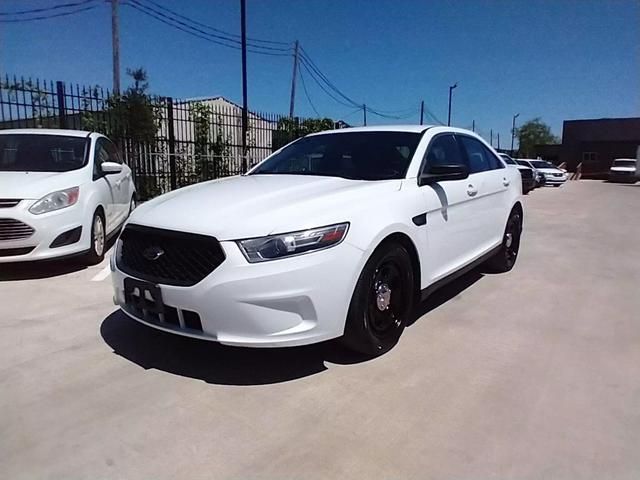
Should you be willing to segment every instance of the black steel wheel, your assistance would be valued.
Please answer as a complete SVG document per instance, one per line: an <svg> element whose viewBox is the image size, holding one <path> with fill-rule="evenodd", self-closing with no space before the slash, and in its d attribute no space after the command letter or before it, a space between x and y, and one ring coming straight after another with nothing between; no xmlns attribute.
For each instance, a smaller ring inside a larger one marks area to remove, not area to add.
<svg viewBox="0 0 640 480"><path fill-rule="evenodd" d="M487 266L490 270L498 273L510 271L514 266L518 256L522 229L522 216L519 211L513 210L508 219L500 249L492 258L487 261Z"/></svg>
<svg viewBox="0 0 640 480"><path fill-rule="evenodd" d="M402 245L396 243L382 244L366 263L360 276L352 298L347 319L343 341L349 348L371 356L381 355L391 349L397 342L409 319L413 305L414 292L414 275L410 255Z"/></svg>

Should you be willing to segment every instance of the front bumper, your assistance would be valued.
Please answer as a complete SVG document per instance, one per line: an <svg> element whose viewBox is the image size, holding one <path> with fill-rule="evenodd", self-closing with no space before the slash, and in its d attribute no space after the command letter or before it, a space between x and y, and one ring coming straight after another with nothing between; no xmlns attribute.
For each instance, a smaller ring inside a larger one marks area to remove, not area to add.
<svg viewBox="0 0 640 480"><path fill-rule="evenodd" d="M294 346L315 343L341 336L344 331L345 321L352 294L364 260L363 251L345 242L331 248L294 257L254 264L248 263L235 242L220 242L226 254L226 260L202 281L191 287L159 285L164 305L178 310L182 316L186 312L196 312L200 317L202 332L161 321L151 321L135 314L125 301L124 280L129 276L118 269L113 258L111 263L114 300L131 318L155 328L177 334L214 341L228 345L258 347Z"/></svg>
<svg viewBox="0 0 640 480"><path fill-rule="evenodd" d="M0 208L0 218L17 220L29 226L34 230L33 234L26 238L11 240L0 240L0 263L5 263L42 260L79 254L89 249L90 245L90 229L83 225L82 205L78 204L55 211L39 215L32 215L28 210L35 200L23 200L13 208ZM82 228L80 239L72 244L58 247L49 248L53 241L60 235L78 227Z"/></svg>
<svg viewBox="0 0 640 480"><path fill-rule="evenodd" d="M545 185L559 185L564 184L567 180L568 179L567 175L564 175L560 177L557 177L548 175L546 176L545 177Z"/></svg>

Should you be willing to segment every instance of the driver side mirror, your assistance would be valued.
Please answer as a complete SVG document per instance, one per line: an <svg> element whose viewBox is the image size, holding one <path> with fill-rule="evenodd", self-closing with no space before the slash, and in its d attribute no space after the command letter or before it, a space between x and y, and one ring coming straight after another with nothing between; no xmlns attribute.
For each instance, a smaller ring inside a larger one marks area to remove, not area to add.
<svg viewBox="0 0 640 480"><path fill-rule="evenodd" d="M443 181L461 180L467 178L469 175L469 171L467 166L462 164L450 164L448 165L434 165L429 168L428 172L421 174L419 178L419 185L421 186Z"/></svg>
<svg viewBox="0 0 640 480"><path fill-rule="evenodd" d="M103 162L100 167L103 174L107 175L110 174L117 174L122 172L123 168L124 167L120 164L115 162Z"/></svg>

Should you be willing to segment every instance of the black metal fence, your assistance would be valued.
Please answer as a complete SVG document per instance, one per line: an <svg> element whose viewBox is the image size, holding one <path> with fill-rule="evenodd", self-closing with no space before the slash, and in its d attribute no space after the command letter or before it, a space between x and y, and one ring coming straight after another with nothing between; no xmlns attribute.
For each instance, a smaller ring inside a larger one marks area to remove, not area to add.
<svg viewBox="0 0 640 480"><path fill-rule="evenodd" d="M242 108L222 97L188 100L149 95L140 88L131 88L121 95L114 95L101 87L5 76L0 82L0 129L19 128L55 128L97 131L106 134L119 145L126 163L132 168L139 196L145 199L197 182L241 173L287 143L309 132L309 122L319 121L272 114L249 112L246 149L242 141ZM325 118L323 128L333 128L331 121Z"/></svg>

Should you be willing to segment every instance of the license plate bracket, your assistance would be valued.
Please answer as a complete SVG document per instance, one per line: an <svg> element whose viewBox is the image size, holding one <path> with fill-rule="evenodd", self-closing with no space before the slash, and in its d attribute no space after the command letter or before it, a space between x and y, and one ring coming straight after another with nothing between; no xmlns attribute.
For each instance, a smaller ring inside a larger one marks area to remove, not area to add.
<svg viewBox="0 0 640 480"><path fill-rule="evenodd" d="M157 319L161 321L164 314L164 304L162 298L161 290L159 286L152 283L129 278L124 278L124 292L126 305L139 312L144 316L151 314L158 317Z"/></svg>

